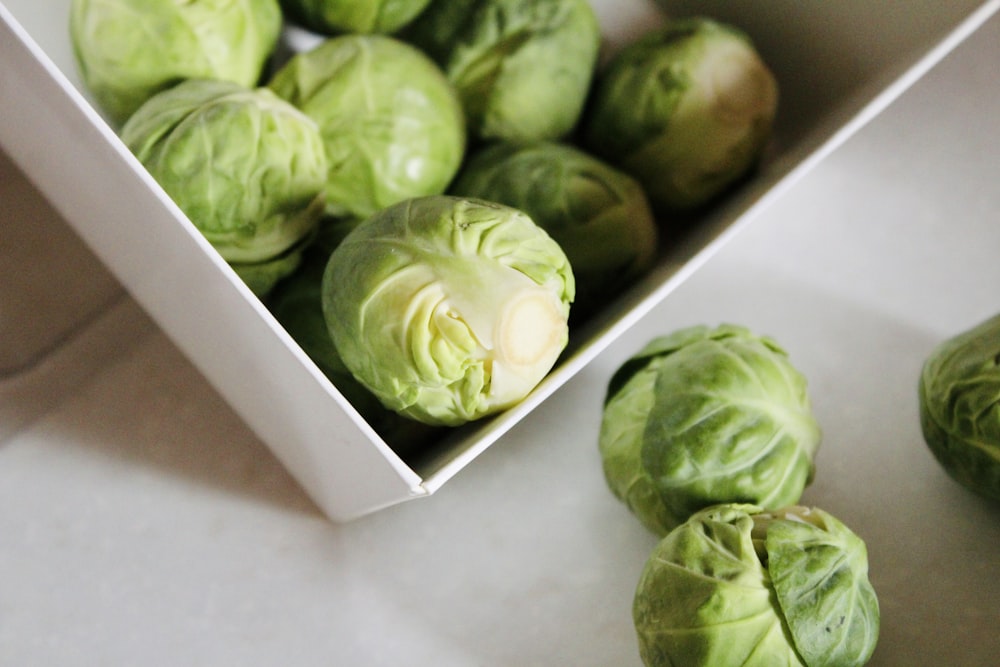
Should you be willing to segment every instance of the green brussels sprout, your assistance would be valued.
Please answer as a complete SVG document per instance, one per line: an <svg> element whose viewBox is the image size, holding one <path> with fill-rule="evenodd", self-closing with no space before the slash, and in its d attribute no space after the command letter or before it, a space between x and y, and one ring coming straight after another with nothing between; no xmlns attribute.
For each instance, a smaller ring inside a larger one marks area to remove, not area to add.
<svg viewBox="0 0 1000 667"><path fill-rule="evenodd" d="M1000 500L1000 314L989 319L941 343L933 349L923 366L919 383L919 411L923 436L930 450L950 476L965 487L993 500Z"/></svg>
<svg viewBox="0 0 1000 667"><path fill-rule="evenodd" d="M256 294L265 295L281 277L289 274L298 264L302 248L310 241L323 211L323 193L328 165L319 131L314 121L264 87L248 89L232 82L192 78L153 96L122 127L121 138L175 203Z"/></svg>
<svg viewBox="0 0 1000 667"><path fill-rule="evenodd" d="M638 178L657 210L689 210L707 203L745 175L758 160L770 136L777 107L778 91L776 80L747 37L735 28L706 19L696 18L673 21L624 47L596 78L593 100L583 124L583 143L588 149Z"/></svg>
<svg viewBox="0 0 1000 667"><path fill-rule="evenodd" d="M811 408L804 377L792 366L785 351L769 338L755 335L743 327L723 325L713 329L699 325L655 338L619 368L609 382L599 434L599 448L605 477L611 491L653 532L662 535L704 507L725 502L743 502L779 507L796 503L814 475L814 458L822 435Z"/></svg>
<svg viewBox="0 0 1000 667"><path fill-rule="evenodd" d="M357 226L332 253L323 278L323 310L336 349L354 376L390 409L431 425L455 426L504 409L522 400L549 371L568 342L568 316L575 285L569 262L560 247L522 211L491 202L439 195L412 199L383 209Z"/></svg>
<svg viewBox="0 0 1000 667"><path fill-rule="evenodd" d="M633 602L633 617L643 662L650 667L717 667L723 665L760 666L857 667L868 662L877 644L881 617L877 597L868 577L868 558L865 543L840 521L821 509L794 506L771 512L751 504L722 504L699 511L664 537L652 551L640 575Z"/></svg>
<svg viewBox="0 0 1000 667"><path fill-rule="evenodd" d="M277 0L203 0L199 2L180 2L172 0L73 0L70 9L70 35L75 56L84 82L97 104L115 124L121 124L151 96L185 79L196 78L220 79L251 87L257 85L267 61L276 47L282 26L282 14Z"/></svg>
<svg viewBox="0 0 1000 667"><path fill-rule="evenodd" d="M281 6L288 16L306 28L325 34L350 33L393 33L412 21L428 6L431 0L324 0L280 0Z"/></svg>
<svg viewBox="0 0 1000 667"><path fill-rule="evenodd" d="M398 453L402 455L420 448L435 432L431 427L399 415L385 408L378 399L354 379L338 353L327 328L322 307L322 278L329 256L354 225L354 221L338 220L324 220L314 242L304 251L301 266L291 275L280 282L268 296L267 307L287 332L376 432Z"/></svg>
<svg viewBox="0 0 1000 667"><path fill-rule="evenodd" d="M433 3L400 35L435 58L459 92L466 114L471 135L476 138L527 141L563 138L577 125L592 80L601 41L599 23L588 0L483 0Z"/></svg>
<svg viewBox="0 0 1000 667"><path fill-rule="evenodd" d="M385 35L345 35L328 39L311 50L295 55L276 73L268 86L316 121L320 127L330 164L326 187L327 213L334 217L366 218L380 209L409 198L443 193L457 172L464 156L466 135L461 106L454 89L434 62L414 47Z"/></svg>
<svg viewBox="0 0 1000 667"><path fill-rule="evenodd" d="M634 179L571 145L551 142L520 144L501 142L482 149L471 157L450 189L452 194L490 200L517 208L526 213L558 242L570 260L577 286L573 310L574 318L589 315L650 268L655 258L658 231L645 194Z"/></svg>

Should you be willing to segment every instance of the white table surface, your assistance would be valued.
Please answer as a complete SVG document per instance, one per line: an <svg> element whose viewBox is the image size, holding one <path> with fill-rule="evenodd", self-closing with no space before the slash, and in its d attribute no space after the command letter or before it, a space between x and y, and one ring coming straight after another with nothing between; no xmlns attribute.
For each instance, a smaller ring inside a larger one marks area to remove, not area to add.
<svg viewBox="0 0 1000 667"><path fill-rule="evenodd" d="M898 101L796 184L637 326L436 494L341 526L326 521L277 461L128 297L117 297L51 355L37 379L0 378L5 427L0 437L0 665L242 665L626 666L639 664L629 610L635 581L654 540L609 493L602 478L596 444L604 386L617 365L653 336L688 324L735 322L778 339L807 378L824 434L815 481L802 500L838 515L866 540L882 613L882 634L872 665L991 666L1000 657L1000 505L973 496L948 478L921 441L915 386L923 359L939 341L1000 311L1000 195L996 176L1000 159L1000 23L995 19ZM2 209L38 196L9 168ZM107 280L99 266L54 267L67 280ZM53 281L37 280L14 288L40 291ZM39 336L37 320L19 335Z"/></svg>

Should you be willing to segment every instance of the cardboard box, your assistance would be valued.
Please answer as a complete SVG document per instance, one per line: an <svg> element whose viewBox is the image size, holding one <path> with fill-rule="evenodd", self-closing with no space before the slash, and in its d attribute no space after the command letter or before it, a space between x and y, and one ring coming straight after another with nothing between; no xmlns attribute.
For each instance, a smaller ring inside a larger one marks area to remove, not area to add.
<svg viewBox="0 0 1000 667"><path fill-rule="evenodd" d="M661 6L674 15L702 14L733 23L749 33L780 81L782 100L773 144L758 175L706 214L691 233L667 243L652 274L574 335L567 356L524 402L501 415L456 430L419 452L403 455L391 448L359 415L278 324L131 155L93 106L79 79L68 37L69 0L4 0L0 7L0 144L120 282L270 448L332 520L344 520L435 491L634 324L790 184L878 112L997 9L996 4L970 0L867 3L859 0L834 3L768 2L697 2L593 1L611 49L661 19Z"/></svg>

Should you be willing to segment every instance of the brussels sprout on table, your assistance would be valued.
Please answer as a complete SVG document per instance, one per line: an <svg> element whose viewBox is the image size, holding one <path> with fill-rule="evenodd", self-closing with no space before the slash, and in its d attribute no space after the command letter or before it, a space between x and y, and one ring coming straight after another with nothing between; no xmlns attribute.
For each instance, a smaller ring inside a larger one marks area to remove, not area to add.
<svg viewBox="0 0 1000 667"><path fill-rule="evenodd" d="M431 0L280 0L281 6L288 16L305 27L323 34L354 33L393 33L409 23L426 8Z"/></svg>
<svg viewBox="0 0 1000 667"><path fill-rule="evenodd" d="M385 35L344 35L326 40L311 50L297 54L278 71L268 85L280 96L295 105L319 125L330 162L326 188L327 212L330 216L364 218L387 206L409 198L442 193L454 177L464 156L466 135L462 109L454 89L434 62L414 47Z"/></svg>
<svg viewBox="0 0 1000 667"><path fill-rule="evenodd" d="M702 326L686 328L655 339L618 369L609 383L599 435L599 448L606 480L611 490L648 529L663 535L702 507L725 502L747 502L773 507L795 504L812 479L821 432L812 412L804 377L792 366L785 351L772 340L731 324L713 328Z"/></svg>
<svg viewBox="0 0 1000 667"><path fill-rule="evenodd" d="M70 35L76 59L84 82L99 106L115 124L121 124L152 95L184 79L197 78L223 79L251 88L258 83L266 62L276 47L282 24L282 14L277 0L205 0L198 2L179 2L171 0L73 0L70 11Z"/></svg>
<svg viewBox="0 0 1000 667"><path fill-rule="evenodd" d="M310 240L323 211L323 191L328 165L319 131L312 120L265 88L248 89L234 83L218 80L191 79L155 95L132 115L120 132L123 141L217 251L258 295L265 295L279 279L292 272L299 262L301 250Z"/></svg>
<svg viewBox="0 0 1000 667"><path fill-rule="evenodd" d="M1000 500L1000 314L940 343L925 361L919 380L919 404L922 432L929 449L952 478L967 488L994 500Z"/></svg>
<svg viewBox="0 0 1000 667"><path fill-rule="evenodd" d="M650 268L655 258L658 233L645 193L634 179L571 145L551 142L520 144L501 142L482 149L471 157L450 189L451 194L492 200L524 211L559 243L571 263L577 288L573 309L573 317L583 317L592 313Z"/></svg>
<svg viewBox="0 0 1000 667"><path fill-rule="evenodd" d="M569 306L574 294L574 281L566 256L556 243L522 211L490 202L440 195L413 199L389 207L360 223L331 254L323 281L323 307L327 325L341 358L355 377L391 409L428 424L454 426L504 409L522 400L549 371L567 343Z"/></svg>
<svg viewBox="0 0 1000 667"><path fill-rule="evenodd" d="M593 100L583 124L583 143L591 151L635 176L643 185L655 208L661 211L689 210L707 203L746 174L758 160L771 133L778 97L777 82L745 34L732 27L702 18L678 19L624 47L597 77Z"/></svg>
<svg viewBox="0 0 1000 667"><path fill-rule="evenodd" d="M880 624L878 599L868 577L868 558L865 543L839 520L821 509L794 506L771 512L751 504L725 504L703 509L666 535L652 551L640 576L633 603L633 618L644 664L651 667L718 667L726 665L756 666L857 667L868 662L877 644Z"/></svg>
<svg viewBox="0 0 1000 667"><path fill-rule="evenodd" d="M399 35L425 51L439 63L458 90L466 113L471 134L474 138L525 141L563 138L574 128L580 116L592 79L601 41L600 28L595 14L587 0L484 0L478 1L435 2Z"/></svg>

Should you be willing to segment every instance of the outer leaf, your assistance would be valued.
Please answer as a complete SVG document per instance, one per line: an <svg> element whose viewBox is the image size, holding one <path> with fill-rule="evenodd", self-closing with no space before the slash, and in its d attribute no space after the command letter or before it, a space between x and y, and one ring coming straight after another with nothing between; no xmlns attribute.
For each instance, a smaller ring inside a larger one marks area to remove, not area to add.
<svg viewBox="0 0 1000 667"><path fill-rule="evenodd" d="M664 503L652 479L643 466L640 455L645 425L654 402L653 386L656 380L655 368L645 368L630 376L629 381L610 397L604 408L599 435L599 447L605 479L612 493L627 506L646 528L658 535L664 535L684 519L673 516Z"/></svg>
<svg viewBox="0 0 1000 667"><path fill-rule="evenodd" d="M672 531L655 547L640 576L633 605L633 615L643 661L648 666L719 667L725 665L772 667L799 666L803 664L795 652L770 587L768 574L758 558L752 539L753 523L751 515L761 510L756 506L724 505L701 511Z"/></svg>
<svg viewBox="0 0 1000 667"><path fill-rule="evenodd" d="M765 540L769 573L781 608L799 653L809 667L857 667L866 663L874 651L879 634L880 618L877 598L868 578L868 559L864 542L836 518L819 509L797 508L780 514L769 522Z"/></svg>
<svg viewBox="0 0 1000 667"><path fill-rule="evenodd" d="M705 326L696 326L678 330L668 335L659 336L650 341L637 353L620 366L611 378L606 395L605 402L610 401L631 378L635 374L641 371L659 357L665 357L693 342L708 338L712 335L712 330Z"/></svg>
<svg viewBox="0 0 1000 667"><path fill-rule="evenodd" d="M791 365L784 351L769 339L753 335L742 327L724 326L708 332L699 329L685 336L688 342L661 360L654 389L655 399L642 438L641 459L670 512L681 519L706 506L723 502L748 502L776 508L797 502L813 475L813 458L820 442L820 430L812 414L804 377Z"/></svg>

